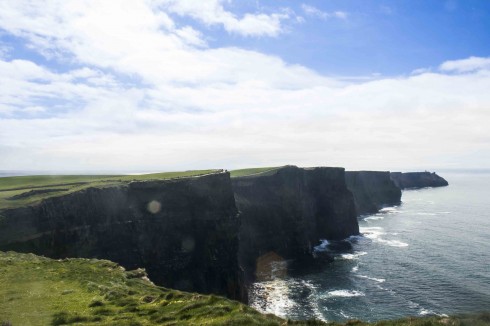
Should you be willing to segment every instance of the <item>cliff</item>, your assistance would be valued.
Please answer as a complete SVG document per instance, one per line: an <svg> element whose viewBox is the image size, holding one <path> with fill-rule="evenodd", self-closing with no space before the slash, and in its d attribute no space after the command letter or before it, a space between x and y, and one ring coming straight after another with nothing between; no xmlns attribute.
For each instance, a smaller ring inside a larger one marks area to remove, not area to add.
<svg viewBox="0 0 490 326"><path fill-rule="evenodd" d="M215 173L205 176L167 180L136 182L107 187L93 187L61 196L45 199L34 205L0 211L0 250L12 250L20 252L30 252L54 258L75 257L100 258L112 260L129 269L143 267L157 284L178 289L207 293L226 294L234 299L240 297L241 284L237 259L239 222L228 173Z"/></svg>
<svg viewBox="0 0 490 326"><path fill-rule="evenodd" d="M252 278L261 272L262 267L268 274L269 268L263 265L273 261L282 261L292 259L299 261L307 260L312 257L313 247L319 244L322 239L340 240L359 233L353 197L351 193L346 187L344 168L318 168L304 169L293 166L288 166L273 170L248 176L232 178L232 183L237 207L240 212L241 219L239 257L240 264L245 270L248 278Z"/></svg>
<svg viewBox="0 0 490 326"><path fill-rule="evenodd" d="M392 172L390 175L395 184L401 189L432 187L439 187L448 186L448 182L443 178L438 175L434 172L433 173L427 172L414 172L406 173L396 172Z"/></svg>
<svg viewBox="0 0 490 326"><path fill-rule="evenodd" d="M375 213L385 206L391 206L399 204L401 200L401 191L390 178L390 172L368 171L346 171L346 180L347 188L353 193L357 214L360 215Z"/></svg>

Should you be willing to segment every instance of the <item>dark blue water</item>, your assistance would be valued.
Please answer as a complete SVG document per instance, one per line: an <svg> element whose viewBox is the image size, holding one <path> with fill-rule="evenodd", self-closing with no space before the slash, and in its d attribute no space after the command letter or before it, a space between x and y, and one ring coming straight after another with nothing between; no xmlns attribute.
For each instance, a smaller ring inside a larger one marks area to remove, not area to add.
<svg viewBox="0 0 490 326"><path fill-rule="evenodd" d="M321 272L301 277L272 280L255 284L251 291L251 305L263 311L294 319L314 318L331 321L339 321L356 318L368 321L430 314L445 315L490 310L490 174L448 173L442 175L450 182L450 187L403 191L401 206L385 209L380 213L360 219L361 237L351 238L352 251L337 254L334 262Z"/></svg>

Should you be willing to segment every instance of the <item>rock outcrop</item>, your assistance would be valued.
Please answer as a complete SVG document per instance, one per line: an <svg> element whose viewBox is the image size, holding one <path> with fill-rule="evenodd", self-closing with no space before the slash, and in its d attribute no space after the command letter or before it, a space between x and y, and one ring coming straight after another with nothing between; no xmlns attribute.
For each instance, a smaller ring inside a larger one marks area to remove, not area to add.
<svg viewBox="0 0 490 326"><path fill-rule="evenodd" d="M412 189L430 187L439 187L448 186L448 182L443 178L438 175L434 172L411 172L407 173L397 172L391 172L391 178L397 186L401 189Z"/></svg>
<svg viewBox="0 0 490 326"><path fill-rule="evenodd" d="M240 212L241 220L239 258L240 264L245 270L248 279L252 279L260 273L264 264L292 259L298 262L309 260L312 256L314 246L319 245L322 239L339 240L359 233L353 197L345 183L345 172L343 168L317 168L305 169L292 166L288 166L279 169L248 176L232 178L232 183L237 207Z"/></svg>
<svg viewBox="0 0 490 326"><path fill-rule="evenodd" d="M77 257L112 259L129 270L144 266L153 282L167 287L204 293L226 294L232 298L241 298L241 282L237 258L239 221L228 172L204 176L160 181L132 182L124 185L104 188L90 188L63 196L46 199L34 206L0 211L0 250L12 250L20 252L29 252L54 258Z"/></svg>
<svg viewBox="0 0 490 326"><path fill-rule="evenodd" d="M390 172L370 171L346 171L346 180L347 188L353 193L357 214L360 215L376 213L382 208L386 206L391 206L400 204L401 198L401 191L390 178Z"/></svg>

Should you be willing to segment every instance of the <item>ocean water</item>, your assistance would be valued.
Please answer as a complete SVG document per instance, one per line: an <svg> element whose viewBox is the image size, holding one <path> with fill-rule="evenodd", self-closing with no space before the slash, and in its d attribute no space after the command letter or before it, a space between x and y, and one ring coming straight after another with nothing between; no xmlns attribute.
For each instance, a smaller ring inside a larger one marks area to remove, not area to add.
<svg viewBox="0 0 490 326"><path fill-rule="evenodd" d="M348 319L358 319L369 321L398 318L407 316L446 315L490 310L490 173L452 173L441 173L450 183L449 187L402 191L402 205L383 209L379 214L361 217L359 221L361 236L349 238L353 249L342 252L330 251L336 259L322 271L299 277L277 278L268 281L255 283L250 290L250 304L257 309L293 319L317 318L326 321L344 321Z"/></svg>

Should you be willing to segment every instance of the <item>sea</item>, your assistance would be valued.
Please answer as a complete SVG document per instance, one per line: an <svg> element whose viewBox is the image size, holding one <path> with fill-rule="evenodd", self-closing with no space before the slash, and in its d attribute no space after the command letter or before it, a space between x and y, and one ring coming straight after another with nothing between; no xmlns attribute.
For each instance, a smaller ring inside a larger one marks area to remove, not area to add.
<svg viewBox="0 0 490 326"><path fill-rule="evenodd" d="M283 317L297 320L314 318L326 321L345 321L351 319L374 321L412 316L445 315L490 311L490 172L453 172L439 173L451 184L447 187L403 191L401 205L382 209L378 214L359 217L360 235L346 239L351 245L351 249L340 251L334 249L339 247L325 241L319 249L329 251L334 260L319 271L305 275L292 277L274 277L270 280L254 283L250 289L249 304L264 313L272 313Z"/></svg>

